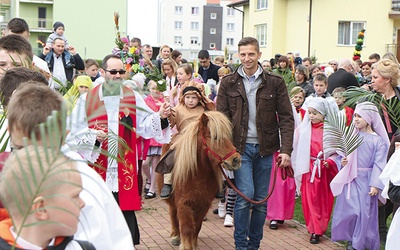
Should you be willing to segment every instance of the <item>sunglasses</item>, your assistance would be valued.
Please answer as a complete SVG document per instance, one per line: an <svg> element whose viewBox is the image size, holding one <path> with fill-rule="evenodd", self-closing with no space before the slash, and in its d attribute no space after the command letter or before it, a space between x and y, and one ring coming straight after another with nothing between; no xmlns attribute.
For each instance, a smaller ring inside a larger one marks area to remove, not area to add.
<svg viewBox="0 0 400 250"><path fill-rule="evenodd" d="M121 76L122 75L126 73L126 70L109 70L105 69L105 71L110 73L112 75L116 75L118 72Z"/></svg>

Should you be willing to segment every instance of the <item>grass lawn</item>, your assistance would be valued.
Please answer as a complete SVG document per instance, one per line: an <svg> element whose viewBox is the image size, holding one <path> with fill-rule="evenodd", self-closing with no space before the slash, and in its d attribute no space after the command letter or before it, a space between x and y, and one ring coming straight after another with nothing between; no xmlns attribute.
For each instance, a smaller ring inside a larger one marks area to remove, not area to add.
<svg viewBox="0 0 400 250"><path fill-rule="evenodd" d="M301 201L301 197L300 197L296 199L296 201L293 219L304 225L305 225L305 222L302 210ZM331 238L331 219L328 226L328 227L325 233L326 236L330 238ZM390 224L392 220L392 214L391 214L388 219L387 224L389 229ZM381 250L384 250L385 248L382 244L381 246ZM344 242L339 242L341 243L345 245L347 244Z"/></svg>

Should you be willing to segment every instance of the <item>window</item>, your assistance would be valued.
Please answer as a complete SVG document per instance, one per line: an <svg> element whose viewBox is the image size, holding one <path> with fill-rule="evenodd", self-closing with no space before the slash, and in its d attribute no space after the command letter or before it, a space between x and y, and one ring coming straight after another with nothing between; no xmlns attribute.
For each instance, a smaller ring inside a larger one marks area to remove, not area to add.
<svg viewBox="0 0 400 250"><path fill-rule="evenodd" d="M191 22L191 29L194 30L198 30L199 28L199 22Z"/></svg>
<svg viewBox="0 0 400 250"><path fill-rule="evenodd" d="M192 7L191 10L191 14L194 15L199 15L199 7Z"/></svg>
<svg viewBox="0 0 400 250"><path fill-rule="evenodd" d="M193 61L197 59L197 52L190 52L190 60Z"/></svg>
<svg viewBox="0 0 400 250"><path fill-rule="evenodd" d="M233 46L234 44L234 38L227 38L226 41L226 45L229 46Z"/></svg>
<svg viewBox="0 0 400 250"><path fill-rule="evenodd" d="M260 24L262 25L257 25L255 26L256 38L259 42L259 45L262 46L266 46L267 44L267 25L265 24Z"/></svg>
<svg viewBox="0 0 400 250"><path fill-rule="evenodd" d="M181 6L175 6L175 14L180 15L182 15L183 11L183 7Z"/></svg>
<svg viewBox="0 0 400 250"><path fill-rule="evenodd" d="M260 10L267 9L268 5L268 0L257 0L257 7L256 5L257 10Z"/></svg>
<svg viewBox="0 0 400 250"><path fill-rule="evenodd" d="M234 23L227 23L227 31L234 31Z"/></svg>
<svg viewBox="0 0 400 250"><path fill-rule="evenodd" d="M216 28L210 28L210 34L216 34Z"/></svg>
<svg viewBox="0 0 400 250"><path fill-rule="evenodd" d="M175 29L182 29L182 21L175 21Z"/></svg>
<svg viewBox="0 0 400 250"><path fill-rule="evenodd" d="M236 11L232 8L227 8L227 16L234 16L235 12Z"/></svg>
<svg viewBox="0 0 400 250"><path fill-rule="evenodd" d="M46 8L44 7L38 7L38 28L46 28Z"/></svg>
<svg viewBox="0 0 400 250"><path fill-rule="evenodd" d="M344 21L340 21L338 25L338 45L355 45L357 40L358 32L359 32L364 28L365 24L365 22L356 22Z"/></svg>
<svg viewBox="0 0 400 250"><path fill-rule="evenodd" d="M217 18L217 14L215 13L210 13L210 19L216 19Z"/></svg>
<svg viewBox="0 0 400 250"><path fill-rule="evenodd" d="M210 43L210 49L216 49L216 44L214 43Z"/></svg>
<svg viewBox="0 0 400 250"><path fill-rule="evenodd" d="M198 37L192 37L190 38L191 44L192 45L198 45Z"/></svg>
<svg viewBox="0 0 400 250"><path fill-rule="evenodd" d="M174 43L177 44L182 44L182 37L180 36L174 36Z"/></svg>

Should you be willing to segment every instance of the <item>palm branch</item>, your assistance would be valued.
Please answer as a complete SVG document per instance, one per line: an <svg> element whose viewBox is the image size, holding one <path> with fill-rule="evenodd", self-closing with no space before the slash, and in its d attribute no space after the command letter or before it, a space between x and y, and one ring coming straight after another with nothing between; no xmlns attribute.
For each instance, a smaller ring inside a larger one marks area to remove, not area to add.
<svg viewBox="0 0 400 250"><path fill-rule="evenodd" d="M324 147L326 154L338 153L339 155L346 156L350 154L362 144L362 139L356 131L354 125L346 126L346 116L338 113L330 111L325 119L324 128Z"/></svg>
<svg viewBox="0 0 400 250"><path fill-rule="evenodd" d="M396 98L392 98L387 100L381 95L375 92L368 91L362 88L354 87L350 87L345 93L346 100L345 105L353 107L358 103L366 101L369 101L375 104L381 114L386 111L388 115L390 122L400 129L400 101Z"/></svg>
<svg viewBox="0 0 400 250"><path fill-rule="evenodd" d="M55 182L51 180L62 171L78 171L71 169L59 169L62 165L72 160L60 161L56 163L57 156L62 155L61 148L61 144L66 133L65 127L66 121L66 111L54 111L44 123L37 125L37 130L32 132L29 139L23 137L23 148L15 154L16 160L18 164L13 165L11 169L12 173L11 178L4 178L1 180L7 188L16 206L10 209L17 212L22 219L22 225L16 233L18 238L21 232L25 228L35 226L45 223L58 223L51 221L28 223L28 216L36 212L31 209L35 202L35 198L47 191L54 189L54 187L61 184L77 185L67 180L63 180ZM28 150L33 148L35 161L28 157L28 163L22 163L20 156L21 151L28 154ZM52 208L72 214L72 213L61 206L52 207ZM59 193L45 196L45 199L57 196L65 197ZM35 165L38 165L39 171L35 170ZM8 204L3 202L6 208L9 209ZM21 174L14 174L19 171ZM11 249L15 249L15 244ZM5 119L4 115L1 119ZM36 138L40 135L40 139Z"/></svg>

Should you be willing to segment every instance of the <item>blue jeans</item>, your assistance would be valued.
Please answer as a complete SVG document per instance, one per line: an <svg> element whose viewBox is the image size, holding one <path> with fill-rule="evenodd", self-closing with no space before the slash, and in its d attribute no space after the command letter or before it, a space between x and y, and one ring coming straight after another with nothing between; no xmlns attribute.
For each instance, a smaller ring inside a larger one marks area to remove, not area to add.
<svg viewBox="0 0 400 250"><path fill-rule="evenodd" d="M244 153L241 156L241 167L234 172L236 187L248 197L254 200L262 200L267 196L269 186L272 163L272 155L261 157L259 153L259 144L248 144L247 142ZM266 203L253 205L238 195L234 210L234 224L235 228L234 235L236 250L253 249L258 249L260 245L260 242L263 237L263 229L266 217ZM250 214L250 209L252 206L252 211Z"/></svg>

